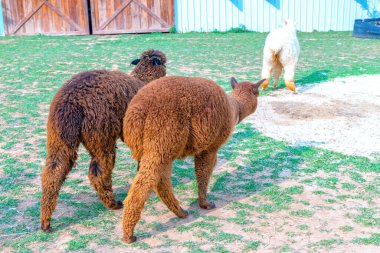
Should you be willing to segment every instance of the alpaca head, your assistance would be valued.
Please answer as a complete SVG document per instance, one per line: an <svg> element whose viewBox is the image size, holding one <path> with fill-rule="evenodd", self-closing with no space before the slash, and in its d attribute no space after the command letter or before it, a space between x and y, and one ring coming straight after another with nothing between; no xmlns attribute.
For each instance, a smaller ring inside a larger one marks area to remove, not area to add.
<svg viewBox="0 0 380 253"><path fill-rule="evenodd" d="M284 28L289 30L293 32L296 32L296 24L293 20L289 19L284 19L284 24L283 26Z"/></svg>
<svg viewBox="0 0 380 253"><path fill-rule="evenodd" d="M156 50L151 49L151 50L144 51L141 55L139 59L136 59L131 62L132 65L136 65L134 69L132 70L131 75L136 77L144 82L148 83L149 82L164 76L166 75L166 60L167 62L166 56L162 51Z"/></svg>
<svg viewBox="0 0 380 253"><path fill-rule="evenodd" d="M239 113L239 117L238 122L239 122L249 115L255 112L257 105L257 98L259 95L259 88L266 79L263 79L255 83L250 82L246 81L239 83L233 76L230 81L233 89L231 96L233 98L237 101Z"/></svg>

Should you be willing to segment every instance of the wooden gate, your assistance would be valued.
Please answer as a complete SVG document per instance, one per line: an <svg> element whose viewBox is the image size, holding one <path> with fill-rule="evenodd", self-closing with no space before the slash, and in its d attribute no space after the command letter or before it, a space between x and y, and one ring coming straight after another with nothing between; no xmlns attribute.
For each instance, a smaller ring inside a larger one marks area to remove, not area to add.
<svg viewBox="0 0 380 253"><path fill-rule="evenodd" d="M5 31L7 35L46 34L89 34L89 21L87 0L2 0Z"/></svg>
<svg viewBox="0 0 380 253"><path fill-rule="evenodd" d="M93 34L105 34L128 33L169 32L170 27L174 26L174 0L90 0L92 23L92 30Z"/></svg>
<svg viewBox="0 0 380 253"><path fill-rule="evenodd" d="M58 35L84 35L90 33L90 23L92 24L92 28L93 34L139 33L158 32L168 32L170 27L174 26L174 0L2 0L5 31L7 35L55 34ZM90 22L89 9L87 3L91 5L91 22Z"/></svg>

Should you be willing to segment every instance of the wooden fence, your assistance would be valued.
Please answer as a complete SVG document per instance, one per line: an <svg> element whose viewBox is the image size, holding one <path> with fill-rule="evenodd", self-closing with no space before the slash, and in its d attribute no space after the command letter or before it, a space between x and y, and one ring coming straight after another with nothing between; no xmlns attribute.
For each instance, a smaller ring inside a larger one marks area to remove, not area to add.
<svg viewBox="0 0 380 253"><path fill-rule="evenodd" d="M171 26L174 26L174 0L2 0L5 34L10 35L49 34L58 35L79 34L83 35L92 33L97 34L132 33L140 33L161 31L162 32L168 32Z"/></svg>
<svg viewBox="0 0 380 253"><path fill-rule="evenodd" d="M118 0L91 0L91 6L92 28L94 34L123 33L136 33L159 32L168 32L171 26L174 26L174 0L128 0L124 1Z"/></svg>
<svg viewBox="0 0 380 253"><path fill-rule="evenodd" d="M17 34L18 35L22 34L26 35L31 34L89 34L89 26L87 0L79 0L75 1L69 0L2 0L5 29L5 33L9 35Z"/></svg>

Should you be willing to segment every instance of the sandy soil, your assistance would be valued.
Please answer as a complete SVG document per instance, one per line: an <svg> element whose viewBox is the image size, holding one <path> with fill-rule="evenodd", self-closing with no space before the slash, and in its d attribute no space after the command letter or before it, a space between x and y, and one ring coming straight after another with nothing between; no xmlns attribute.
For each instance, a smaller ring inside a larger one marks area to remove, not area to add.
<svg viewBox="0 0 380 253"><path fill-rule="evenodd" d="M276 139L283 140L295 145L308 145L328 149L347 154L373 157L380 153L380 74L371 76L357 76L345 78L340 78L327 82L300 87L298 96L286 90L275 91L272 95L260 98L257 112L248 119L261 132L265 135Z"/></svg>

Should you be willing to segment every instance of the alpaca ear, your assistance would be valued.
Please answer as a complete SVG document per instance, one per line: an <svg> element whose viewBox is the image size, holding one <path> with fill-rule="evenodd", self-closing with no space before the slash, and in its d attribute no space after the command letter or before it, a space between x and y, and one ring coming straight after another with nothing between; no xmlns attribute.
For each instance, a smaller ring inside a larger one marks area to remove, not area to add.
<svg viewBox="0 0 380 253"><path fill-rule="evenodd" d="M236 89L234 88L236 87L238 83L235 77L231 77L230 81L232 89Z"/></svg>
<svg viewBox="0 0 380 253"><path fill-rule="evenodd" d="M159 65L161 65L161 60L158 58L153 58L152 62L154 66Z"/></svg>
<svg viewBox="0 0 380 253"><path fill-rule="evenodd" d="M140 59L136 59L132 61L131 64L132 65L137 65L140 61Z"/></svg>
<svg viewBox="0 0 380 253"><path fill-rule="evenodd" d="M258 82L253 84L254 87L258 89L265 80L266 82L266 79L263 79L259 81Z"/></svg>

